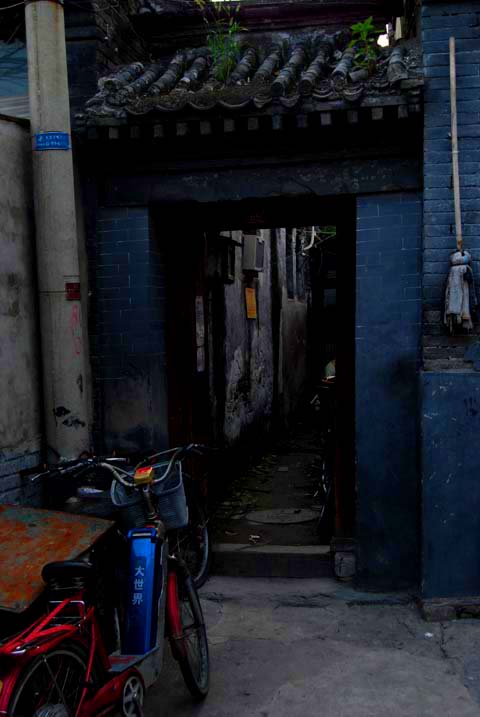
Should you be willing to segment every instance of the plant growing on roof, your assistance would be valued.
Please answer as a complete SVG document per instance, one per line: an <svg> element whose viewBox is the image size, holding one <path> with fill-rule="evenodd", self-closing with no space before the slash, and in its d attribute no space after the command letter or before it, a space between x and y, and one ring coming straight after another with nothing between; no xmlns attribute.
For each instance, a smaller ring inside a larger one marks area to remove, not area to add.
<svg viewBox="0 0 480 717"><path fill-rule="evenodd" d="M240 46L237 34L243 30L238 20L240 5L239 1L234 4L227 0L223 0L219 2L212 2L208 0L195 0L195 3L202 13L207 29L207 45L211 53L215 76L218 81L226 83L234 70L240 57Z"/></svg>
<svg viewBox="0 0 480 717"><path fill-rule="evenodd" d="M354 24L351 27L352 38L349 44L349 48L354 48L356 52L354 63L356 67L367 69L370 73L374 71L379 53L378 37L385 31L376 29L373 22L373 16L369 16L366 20Z"/></svg>

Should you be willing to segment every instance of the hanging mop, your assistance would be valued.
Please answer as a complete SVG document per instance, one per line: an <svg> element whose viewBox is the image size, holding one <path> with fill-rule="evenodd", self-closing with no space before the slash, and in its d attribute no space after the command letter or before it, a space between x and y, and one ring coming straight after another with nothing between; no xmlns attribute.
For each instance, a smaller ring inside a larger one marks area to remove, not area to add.
<svg viewBox="0 0 480 717"><path fill-rule="evenodd" d="M459 159L457 113L456 72L455 37L450 37L450 79L451 113L452 159L456 236L457 250L451 254L450 259L451 266L446 287L444 321L452 334L456 329L473 330L472 312L477 306L477 301L472 269L470 253L463 249L461 206L459 172Z"/></svg>

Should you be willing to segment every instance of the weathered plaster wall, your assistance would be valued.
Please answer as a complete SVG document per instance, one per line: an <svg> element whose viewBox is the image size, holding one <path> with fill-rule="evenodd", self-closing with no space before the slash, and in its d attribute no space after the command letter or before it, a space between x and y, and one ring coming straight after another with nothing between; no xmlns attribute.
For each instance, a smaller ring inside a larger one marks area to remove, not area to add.
<svg viewBox="0 0 480 717"><path fill-rule="evenodd" d="M0 406L0 501L26 501L32 499L32 491L17 473L40 462L41 438L41 403L40 399L39 346L37 331L37 313L32 199L30 138L28 129L14 122L0 119L0 171L2 178L0 197L0 392L2 399Z"/></svg>
<svg viewBox="0 0 480 717"><path fill-rule="evenodd" d="M303 401L307 376L307 319L308 309L307 294L303 300L298 299L295 283L296 273L296 255L292 253L294 284L294 298L288 298L286 276L286 245L287 229L277 229L273 238L277 243L278 277L281 293L280 336L278 382L278 402L282 420L287 424Z"/></svg>
<svg viewBox="0 0 480 717"><path fill-rule="evenodd" d="M226 385L224 435L227 444L231 444L255 430L267 432L271 424L273 393L273 359L272 336L271 291L271 260L270 231L264 231L265 241L264 271L258 273L258 278L250 280L248 285L242 269L242 247L236 247L236 282L225 286L225 369ZM248 319L246 314L245 289L247 285L255 287L257 300L257 319Z"/></svg>

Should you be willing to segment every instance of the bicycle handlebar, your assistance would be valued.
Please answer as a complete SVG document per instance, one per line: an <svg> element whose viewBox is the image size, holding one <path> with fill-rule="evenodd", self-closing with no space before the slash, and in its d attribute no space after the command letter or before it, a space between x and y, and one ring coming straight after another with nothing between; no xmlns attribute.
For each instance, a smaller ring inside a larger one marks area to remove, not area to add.
<svg viewBox="0 0 480 717"><path fill-rule="evenodd" d="M56 465L41 473L39 473L31 477L31 483L45 476L57 473L63 475L70 472L74 472L78 471L77 475L80 475L93 467L99 467L105 469L112 474L113 478L126 487L132 488L135 485L132 473L113 465L115 463L124 462L128 459L112 457L110 458L85 458L67 461ZM201 454L211 449L200 444L192 444L185 446L178 447L155 453L138 463L135 469L150 465L160 457L173 454L164 473L159 477L153 480L151 484L155 485L167 479L171 473L176 463L181 460L189 453L196 453Z"/></svg>

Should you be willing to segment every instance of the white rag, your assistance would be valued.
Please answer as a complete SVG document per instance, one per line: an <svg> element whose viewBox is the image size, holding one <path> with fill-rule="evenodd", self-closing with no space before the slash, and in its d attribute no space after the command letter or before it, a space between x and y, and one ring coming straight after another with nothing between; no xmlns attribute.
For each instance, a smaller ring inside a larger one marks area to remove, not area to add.
<svg viewBox="0 0 480 717"><path fill-rule="evenodd" d="M456 326L469 330L473 329L473 324L471 316L470 306L472 298L472 304L476 307L476 297L473 282L473 273L469 264L471 260L471 255L467 252L454 252L451 257L451 266L447 282L445 300L445 305L444 322L449 328L451 333ZM470 295L472 291L472 297Z"/></svg>

